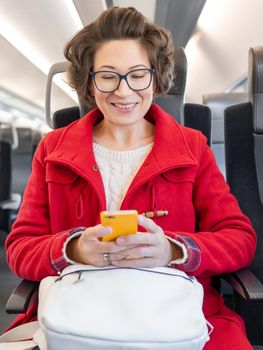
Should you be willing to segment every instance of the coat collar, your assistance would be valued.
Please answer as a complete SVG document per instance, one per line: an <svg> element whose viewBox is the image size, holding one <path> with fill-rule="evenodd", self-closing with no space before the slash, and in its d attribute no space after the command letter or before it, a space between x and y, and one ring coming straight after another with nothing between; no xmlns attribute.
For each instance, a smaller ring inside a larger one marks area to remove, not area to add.
<svg viewBox="0 0 263 350"><path fill-rule="evenodd" d="M174 119L157 105L153 104L149 110L145 118L156 125L154 144L153 148L134 180L144 179L162 171L176 167L184 167L198 164L190 149L181 127ZM92 109L86 116L64 128L55 148L45 159L48 162L56 162L68 166L84 177L94 177L94 166L96 166L96 160L93 152L92 139L92 129L94 124L104 118L98 109Z"/></svg>

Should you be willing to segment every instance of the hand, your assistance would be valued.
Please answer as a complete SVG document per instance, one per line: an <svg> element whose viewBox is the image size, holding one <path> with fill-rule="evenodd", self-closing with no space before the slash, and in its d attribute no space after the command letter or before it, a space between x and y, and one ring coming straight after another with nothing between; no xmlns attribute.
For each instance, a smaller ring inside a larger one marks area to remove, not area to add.
<svg viewBox="0 0 263 350"><path fill-rule="evenodd" d="M138 224L147 230L147 232L137 232L137 234L133 235L122 236L116 239L116 245L126 249L121 252L127 258L125 259L114 260L114 255L112 255L111 260L112 265L122 267L149 267L147 268L165 266L172 260L173 249L172 248L172 244L166 237L161 227L157 225L154 221L139 214L138 219Z"/></svg>
<svg viewBox="0 0 263 350"><path fill-rule="evenodd" d="M116 244L116 242L104 242L100 240L100 238L112 232L111 227L99 225L96 226L87 229L78 237L71 240L68 244L66 248L66 253L69 258L74 261L83 264L88 264L100 267L107 266L110 264L111 260L117 261L122 259L127 256L120 253L128 248ZM110 253L110 258L109 262L104 260L104 253ZM129 246L133 248L133 245Z"/></svg>

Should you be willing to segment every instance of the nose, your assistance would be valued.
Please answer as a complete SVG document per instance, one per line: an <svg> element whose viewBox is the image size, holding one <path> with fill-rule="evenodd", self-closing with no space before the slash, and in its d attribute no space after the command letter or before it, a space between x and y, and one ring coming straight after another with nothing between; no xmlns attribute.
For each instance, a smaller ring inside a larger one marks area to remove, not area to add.
<svg viewBox="0 0 263 350"><path fill-rule="evenodd" d="M126 80L125 79L121 79L119 86L117 90L115 90L115 94L120 97L127 96L131 95L133 92L134 91L130 89L128 85Z"/></svg>

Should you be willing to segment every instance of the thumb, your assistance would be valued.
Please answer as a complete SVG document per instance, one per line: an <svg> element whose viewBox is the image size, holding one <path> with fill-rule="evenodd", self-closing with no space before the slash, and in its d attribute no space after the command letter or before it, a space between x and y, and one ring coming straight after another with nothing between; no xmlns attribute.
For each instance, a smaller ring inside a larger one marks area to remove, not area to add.
<svg viewBox="0 0 263 350"><path fill-rule="evenodd" d="M143 215L139 215L138 218L138 224L144 228L148 232L154 233L158 233L163 232L162 228L155 223L154 221L149 218L148 218Z"/></svg>

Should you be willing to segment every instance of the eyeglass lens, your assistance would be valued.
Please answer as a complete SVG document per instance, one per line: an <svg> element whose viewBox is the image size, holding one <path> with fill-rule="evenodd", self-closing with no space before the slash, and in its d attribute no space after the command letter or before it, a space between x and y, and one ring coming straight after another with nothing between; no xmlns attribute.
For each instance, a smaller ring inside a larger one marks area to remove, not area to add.
<svg viewBox="0 0 263 350"><path fill-rule="evenodd" d="M126 75L126 79L124 78L128 84L129 87L134 90L143 90L149 87L150 83L151 83L152 71L145 69L139 69L130 72ZM105 92L109 92L113 91L117 89L119 85L121 77L115 72L107 71L98 71L95 75L95 82L98 89Z"/></svg>

